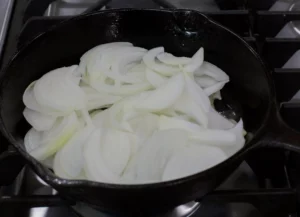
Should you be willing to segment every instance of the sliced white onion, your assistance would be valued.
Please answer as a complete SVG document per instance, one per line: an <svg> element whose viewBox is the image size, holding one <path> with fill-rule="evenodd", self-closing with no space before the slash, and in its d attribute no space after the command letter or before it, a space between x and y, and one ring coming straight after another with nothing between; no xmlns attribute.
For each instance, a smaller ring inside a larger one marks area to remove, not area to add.
<svg viewBox="0 0 300 217"><path fill-rule="evenodd" d="M28 108L25 108L23 112L23 114L26 120L35 130L40 131L45 131L51 129L55 122L57 118L49 115L43 114L39 112L32 110Z"/></svg>
<svg viewBox="0 0 300 217"><path fill-rule="evenodd" d="M169 66L171 65L166 65L162 63L156 61L156 56L164 52L164 48L162 47L158 47L150 50L144 55L143 60L147 67L165 76L171 76L179 72L180 71L179 67Z"/></svg>
<svg viewBox="0 0 300 217"><path fill-rule="evenodd" d="M38 80L34 86L34 95L38 103L43 106L48 107L54 110L63 112L70 113L75 110L79 110L84 108L86 103L85 95L81 88L73 82L68 73L75 70L77 66L72 66L70 67L66 67L57 69L50 72L46 74Z"/></svg>
<svg viewBox="0 0 300 217"><path fill-rule="evenodd" d="M36 82L32 82L27 88L24 93L23 96L23 101L25 105L25 106L34 111L53 116L62 116L65 114L62 112L60 112L52 110L49 107L45 107L39 104L36 99L34 95L34 86Z"/></svg>
<svg viewBox="0 0 300 217"><path fill-rule="evenodd" d="M216 80L211 77L210 77L206 75L202 75L204 76L196 77L195 78L196 83L202 87L202 88L206 88L216 84L217 82Z"/></svg>
<svg viewBox="0 0 300 217"><path fill-rule="evenodd" d="M26 151L30 153L32 151L37 148L41 145L42 138L42 134L43 133L39 132L33 128L31 128L26 134L24 140L24 144Z"/></svg>
<svg viewBox="0 0 300 217"><path fill-rule="evenodd" d="M136 145L136 137L134 134L123 132L119 130L109 128L105 130L105 135L104 133L102 143L101 153L106 164L109 169L115 174L119 176L122 174L131 156L132 150Z"/></svg>
<svg viewBox="0 0 300 217"><path fill-rule="evenodd" d="M159 74L148 68L146 68L146 78L151 85L156 88L158 88L163 85L166 81L167 80L166 77L163 76Z"/></svg>
<svg viewBox="0 0 300 217"><path fill-rule="evenodd" d="M192 61L191 58L185 57L177 57L169 53L163 52L165 53L161 53L157 55L157 59L163 63L167 64L168 65L175 65L175 66L188 64Z"/></svg>
<svg viewBox="0 0 300 217"><path fill-rule="evenodd" d="M84 75L88 76L87 81L89 84L90 79L92 80L97 78L97 74L98 74L97 70L94 71L90 68L95 66L93 64L94 64L100 61L98 61L90 60L96 57L97 58L101 58L102 55L105 50L109 48L120 47L125 46L123 47L128 47L132 46L132 44L128 42L112 42L114 43L109 43L100 45L93 48L88 51L81 57L79 66L77 70L83 77ZM88 72L88 64L90 69ZM97 66L94 67L97 68Z"/></svg>
<svg viewBox="0 0 300 217"><path fill-rule="evenodd" d="M126 54L125 58L123 55L122 57L117 59L112 65L111 67L111 71L104 71L105 75L115 80L117 80L121 82L133 84L134 83L140 83L144 81L140 79L140 78L134 75L127 74L125 70L124 70L126 65L130 64L132 62L136 62L141 60L144 54L145 53L137 52L130 54Z"/></svg>
<svg viewBox="0 0 300 217"><path fill-rule="evenodd" d="M115 95L123 96L127 96L135 94L144 91L149 90L153 87L152 86L150 83L146 82L129 85L121 85L120 87L116 87L111 85L108 85L100 81L93 81L91 84L91 86L100 92L103 92Z"/></svg>
<svg viewBox="0 0 300 217"><path fill-rule="evenodd" d="M149 113L146 114L142 115L141 115L131 119L129 122L131 128L136 135L138 140L137 143L141 145L144 144L145 140L147 140L154 132L158 127L159 118L157 115Z"/></svg>
<svg viewBox="0 0 300 217"><path fill-rule="evenodd" d="M231 132L235 134L237 139L233 146L228 147L224 147L223 149L228 156L229 157L233 155L239 151L243 147L245 143L244 132L243 126L243 122L241 119L233 128L229 130Z"/></svg>
<svg viewBox="0 0 300 217"><path fill-rule="evenodd" d="M98 109L107 107L117 102L122 99L122 97L109 94L102 92L101 93L95 90L95 89L88 86L84 86L82 87L81 87L85 94L87 99L87 109L90 110Z"/></svg>
<svg viewBox="0 0 300 217"><path fill-rule="evenodd" d="M137 180L147 181L152 180L161 181L163 172L166 165L169 159L172 155L174 151L180 147L185 146L187 143L188 137L186 132L181 130L175 129L169 130L159 131L153 134L153 135L146 143L141 150L137 153L136 166L136 176Z"/></svg>
<svg viewBox="0 0 300 217"><path fill-rule="evenodd" d="M173 180L196 174L208 169L224 161L227 157L225 153L221 149L217 147L200 145L194 145L192 144L177 150L175 154L171 158L168 162L163 173L163 181Z"/></svg>
<svg viewBox="0 0 300 217"><path fill-rule="evenodd" d="M83 146L94 129L93 127L88 126L76 132L73 136L60 151L58 151L54 159L54 171L58 176L62 175L64 179L66 175L70 178L75 178L79 177L82 172L83 166Z"/></svg>
<svg viewBox="0 0 300 217"><path fill-rule="evenodd" d="M216 66L206 61L204 61L201 67L201 69L205 75L207 75L213 78L218 81L227 81L229 80L229 76L222 70Z"/></svg>
<svg viewBox="0 0 300 217"><path fill-rule="evenodd" d="M72 114L64 118L60 118L54 125L51 129L42 133L42 137L40 142L41 144L36 148L30 151L29 154L38 160L44 160L55 153L59 150L66 144L76 131L77 130L79 126L79 122L77 117L75 113L72 113Z"/></svg>
<svg viewBox="0 0 300 217"><path fill-rule="evenodd" d="M110 113L109 109L106 110L97 112L93 117L92 115L92 120L94 125L98 128L102 128L109 127L111 126L109 122L109 111Z"/></svg>
<svg viewBox="0 0 300 217"><path fill-rule="evenodd" d="M86 175L89 180L101 182L105 182L114 183L118 182L119 178L119 177L110 170L106 164L104 159L103 158L101 150L102 145L103 133L100 129L96 129L91 135L88 140L84 148L83 154L84 158L84 170Z"/></svg>
<svg viewBox="0 0 300 217"><path fill-rule="evenodd" d="M219 82L211 86L204 89L204 93L205 92L207 96L209 96L221 90L225 85L228 81L221 81L223 82Z"/></svg>
<svg viewBox="0 0 300 217"><path fill-rule="evenodd" d="M131 62L141 60L142 57L146 50L142 48L130 46L121 46L114 44L109 47L103 50L102 50L101 54L91 56L91 57L88 62L87 69L87 70L89 77L89 84L93 81L98 79L102 73L108 73L114 67L112 76L117 77L121 70L122 71L124 72L124 69L121 68L124 63L125 66L127 61L129 63ZM133 58L129 57L133 55ZM125 78L124 76L123 79Z"/></svg>
<svg viewBox="0 0 300 217"><path fill-rule="evenodd" d="M193 119L199 124L206 128L208 124L208 119L207 114L202 108L202 107L193 100L186 90L185 90L182 95L173 106L173 109L176 111L180 112L189 116Z"/></svg>
<svg viewBox="0 0 300 217"><path fill-rule="evenodd" d="M191 59L191 63L189 63L183 67L183 70L184 72L193 73L203 64L204 58L204 49L201 47L193 56Z"/></svg>
<svg viewBox="0 0 300 217"><path fill-rule="evenodd" d="M177 74L179 75L174 76L168 80L165 84L155 90L147 97L143 100L138 103L135 107L142 110L155 111L159 111L167 108L173 105L180 97L184 89L185 84L184 79L182 74Z"/></svg>
<svg viewBox="0 0 300 217"><path fill-rule="evenodd" d="M199 105L202 107L205 112L208 112L211 106L210 101L208 97L202 88L198 85L196 83L186 72L185 75L186 88L193 101L194 101Z"/></svg>
<svg viewBox="0 0 300 217"><path fill-rule="evenodd" d="M51 156L46 159L40 162L43 164L43 165L51 169L53 169L54 163L54 156Z"/></svg>
<svg viewBox="0 0 300 217"><path fill-rule="evenodd" d="M175 129L179 129L184 130L188 132L193 132L195 133L204 130L204 128L194 123L184 120L172 117L169 117L162 115L159 118L159 130Z"/></svg>
<svg viewBox="0 0 300 217"><path fill-rule="evenodd" d="M232 146L236 143L237 139L236 135L230 131L220 130L214 129L216 130L205 129L207 130L203 130L196 133L191 134L189 138L194 142L199 144L201 145L205 145L224 146Z"/></svg>
<svg viewBox="0 0 300 217"><path fill-rule="evenodd" d="M107 183L138 184L158 182L179 178L197 173L207 169L221 162L241 149L245 142L242 120L236 124L222 116L214 109L213 102L216 98L220 98L220 91L230 78L219 68L204 61L204 51L201 47L191 58L183 57L177 57L165 52L163 47L154 48L148 51L144 48L134 47L131 43L123 42L117 42L100 45L86 52L81 58L80 65L61 68L51 71L35 82L29 85L22 97L25 105L24 116L33 127L25 136L24 143L26 150L40 162L53 164L55 174L65 179L86 179Z"/></svg>
<svg viewBox="0 0 300 217"><path fill-rule="evenodd" d="M234 127L234 124L229 120L224 117L215 110L216 109L211 108L208 114L208 128L213 129L228 130Z"/></svg>
<svg viewBox="0 0 300 217"><path fill-rule="evenodd" d="M147 68L143 61L142 61L140 62L139 62L131 64L128 65L125 70L126 70L127 74L131 76L134 76L143 81L147 80L146 79L146 74L145 76L146 68Z"/></svg>

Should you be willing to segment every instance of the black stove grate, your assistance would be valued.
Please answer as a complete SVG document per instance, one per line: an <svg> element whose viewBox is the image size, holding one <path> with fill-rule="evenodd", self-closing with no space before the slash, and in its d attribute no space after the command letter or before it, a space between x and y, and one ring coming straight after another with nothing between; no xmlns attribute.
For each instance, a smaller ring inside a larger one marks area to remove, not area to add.
<svg viewBox="0 0 300 217"><path fill-rule="evenodd" d="M294 20L300 20L300 12L272 12L266 11L276 0L247 0L242 1L234 0L215 0L222 10L215 12L203 12L210 17L239 34L262 56L273 70L273 76L282 117L294 129L300 130L300 103L294 101L288 102L300 88L300 69L281 69L284 64L300 47L300 39L278 39L274 37L287 22ZM200 203L247 203L254 206L265 216L300 216L297 209L299 205L297 188L300 182L300 166L299 155L280 150L270 150L266 149L252 154L247 161L251 166L259 179L260 190L229 190L216 191L204 198ZM42 16L47 7L53 0L18 0L15 5L1 63L2 68L14 53L36 36L50 27L69 17L46 17ZM1 196L0 190L0 210L18 207L70 206L76 202L67 201L56 195L10 196ZM6 151L0 157L0 186L11 184L25 163L20 156ZM171 0L155 0L157 7L170 8L176 7ZM4 138L0 137L0 153L10 148ZM116 1L112 0L106 8L116 7ZM101 3L93 6L93 10L102 8ZM109 1L101 1L105 5ZM9 164L9 170L6 169Z"/></svg>

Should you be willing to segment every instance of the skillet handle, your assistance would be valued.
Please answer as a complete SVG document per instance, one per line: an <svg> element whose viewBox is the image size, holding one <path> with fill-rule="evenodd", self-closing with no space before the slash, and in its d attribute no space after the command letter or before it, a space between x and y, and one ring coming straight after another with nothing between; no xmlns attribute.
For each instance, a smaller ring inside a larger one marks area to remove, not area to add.
<svg viewBox="0 0 300 217"><path fill-rule="evenodd" d="M266 134L264 135L262 140L259 142L258 147L282 148L291 151L300 153L300 132L297 131L288 126L282 118L277 107L275 107L269 120Z"/></svg>

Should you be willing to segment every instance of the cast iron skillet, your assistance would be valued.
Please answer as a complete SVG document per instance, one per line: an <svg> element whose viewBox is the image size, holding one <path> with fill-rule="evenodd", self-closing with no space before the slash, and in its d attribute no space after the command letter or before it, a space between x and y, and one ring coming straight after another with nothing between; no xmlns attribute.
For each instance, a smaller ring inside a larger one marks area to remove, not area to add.
<svg viewBox="0 0 300 217"><path fill-rule="evenodd" d="M125 213L146 213L159 211L200 198L218 186L244 159L245 155L254 148L263 146L280 147L300 152L300 136L286 125L279 116L271 73L256 52L242 39L234 33L198 12L189 10L138 10L122 9L120 10L110 10L79 16L58 25L37 37L20 51L11 61L4 71L0 88L0 100L1 128L2 132L28 162L41 178L63 195L69 198L84 202L100 209L124 214ZM56 177L53 173L27 154L23 146L24 133L28 130L28 126L24 124L22 113L24 106L22 102L22 95L26 87L33 81L39 78L45 73L55 68L79 63L79 58L83 53L96 45L114 41L127 41L148 49L159 46L164 46L167 51L176 55L191 56L200 47L204 47L206 60L215 64L224 70L230 77L230 82L225 89L222 106L224 112L228 108L232 109L243 118L248 135L245 147L226 161L206 171L181 179L156 184L134 185L119 185L100 183L88 181L66 180Z"/></svg>

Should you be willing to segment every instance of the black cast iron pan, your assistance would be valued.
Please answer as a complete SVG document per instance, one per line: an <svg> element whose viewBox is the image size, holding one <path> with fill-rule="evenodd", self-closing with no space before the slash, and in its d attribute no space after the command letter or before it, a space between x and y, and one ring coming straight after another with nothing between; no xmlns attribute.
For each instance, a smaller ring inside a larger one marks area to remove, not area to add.
<svg viewBox="0 0 300 217"><path fill-rule="evenodd" d="M279 147L300 152L300 135L288 127L281 119L279 115L271 73L256 52L244 41L234 33L198 12L187 10L109 10L80 16L64 22L37 37L20 51L11 61L2 74L0 89L0 108L1 120L0 124L2 132L27 161L40 177L64 196L86 203L92 206L103 210L132 215L142 213L158 212L200 198L218 186L244 159L245 155L255 148L264 146L273 147ZM53 173L27 154L23 147L23 137L28 128L24 127L22 113L24 106L22 100L22 95L26 87L33 81L39 78L45 73L55 68L78 63L80 57L83 53L96 45L115 41L129 41L135 45L150 49L159 46L164 46L167 51L177 55L190 56L200 47L205 47L205 59L215 64L224 70L230 77L230 82L223 93L224 100L219 106L225 113L227 108L234 109L233 113L243 118L248 135L245 147L226 161L210 169L192 176L172 181L155 184L135 185L119 185L73 180L66 180L56 177Z"/></svg>

